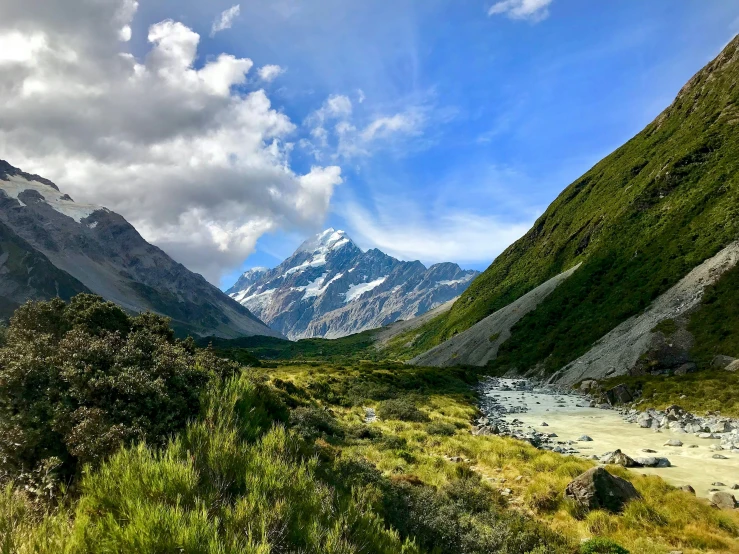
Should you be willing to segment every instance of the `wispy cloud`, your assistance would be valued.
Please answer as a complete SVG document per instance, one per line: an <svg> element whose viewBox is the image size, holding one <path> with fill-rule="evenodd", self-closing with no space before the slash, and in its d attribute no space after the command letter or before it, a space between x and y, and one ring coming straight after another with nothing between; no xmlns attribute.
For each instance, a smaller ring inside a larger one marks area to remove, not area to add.
<svg viewBox="0 0 739 554"><path fill-rule="evenodd" d="M210 35L212 37L219 32L231 28L234 20L240 13L240 5L237 4L222 12L213 22Z"/></svg>
<svg viewBox="0 0 739 554"><path fill-rule="evenodd" d="M267 82L271 82L287 70L278 65L269 64L271 65L265 65L258 69L259 78L263 81Z"/></svg>
<svg viewBox="0 0 739 554"><path fill-rule="evenodd" d="M503 0L494 4L488 11L488 15L505 15L512 19L522 19L537 22L547 18L549 14L549 7L553 0Z"/></svg>
<svg viewBox="0 0 739 554"><path fill-rule="evenodd" d="M404 260L420 260L426 263L452 261L464 264L488 264L509 245L522 236L532 225L534 218L527 216L518 221L506 221L492 215L484 216L465 210L455 208L433 216L424 213L415 205L388 198L375 203L377 210L373 213L358 203L352 202L342 206L340 211L347 223L353 238L365 247L376 247L389 254Z"/></svg>

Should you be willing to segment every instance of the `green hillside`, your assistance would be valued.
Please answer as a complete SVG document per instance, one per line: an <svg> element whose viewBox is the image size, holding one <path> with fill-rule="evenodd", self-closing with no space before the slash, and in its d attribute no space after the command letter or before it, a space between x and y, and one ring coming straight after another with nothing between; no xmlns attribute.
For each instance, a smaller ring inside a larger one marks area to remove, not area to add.
<svg viewBox="0 0 739 554"><path fill-rule="evenodd" d="M502 347L496 366L527 368L543 362L551 372L585 352L593 342L626 318L644 309L652 300L672 286L691 269L739 236L739 100L739 38L735 38L722 53L689 81L672 104L644 130L565 189L527 233L504 252L476 279L448 314L438 317L421 329L395 341L389 355L407 357L421 352L462 331L555 275L582 261L582 267L514 328L513 335ZM411 349L404 345L413 340Z"/></svg>

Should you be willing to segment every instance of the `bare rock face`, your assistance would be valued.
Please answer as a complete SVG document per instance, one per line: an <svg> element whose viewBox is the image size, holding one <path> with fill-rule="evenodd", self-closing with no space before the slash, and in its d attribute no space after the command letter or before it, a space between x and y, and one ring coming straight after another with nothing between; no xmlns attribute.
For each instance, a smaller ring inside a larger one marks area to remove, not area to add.
<svg viewBox="0 0 739 554"><path fill-rule="evenodd" d="M605 395L609 404L613 406L630 402L634 399L634 395L625 384L620 384L606 391Z"/></svg>
<svg viewBox="0 0 739 554"><path fill-rule="evenodd" d="M628 501L641 498L638 492L630 482L612 475L602 467L597 467L589 470L577 477L566 486L565 496L573 500L579 505L590 510L597 509L604 509L614 512L620 512Z"/></svg>

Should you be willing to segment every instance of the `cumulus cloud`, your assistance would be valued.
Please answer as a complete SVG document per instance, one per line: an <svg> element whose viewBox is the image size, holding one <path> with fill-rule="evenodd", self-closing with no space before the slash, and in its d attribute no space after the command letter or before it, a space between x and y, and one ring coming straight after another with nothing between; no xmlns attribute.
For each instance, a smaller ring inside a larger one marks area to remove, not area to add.
<svg viewBox="0 0 739 554"><path fill-rule="evenodd" d="M0 150L3 158L25 170L48 176L76 200L101 204L122 214L147 238L184 264L216 283L222 273L242 263L262 234L275 229L308 229L320 225L328 210L332 192L342 179L339 166L315 167L302 175L290 167L291 138L297 128L286 115L274 109L264 90L244 90L253 61L224 53L197 64L200 35L181 23L169 20L152 24L147 32L148 52L138 58L123 50L137 4L129 0L76 0L50 4L45 0L6 0L0 6Z"/></svg>
<svg viewBox="0 0 739 554"><path fill-rule="evenodd" d="M488 16L505 14L512 19L524 19L536 22L547 18L549 14L549 6L553 0L503 0L494 4L488 11Z"/></svg>
<svg viewBox="0 0 739 554"><path fill-rule="evenodd" d="M234 19L240 15L240 5L237 4L228 9L223 11L213 22L212 24L210 36L214 36L219 32L231 28L233 23Z"/></svg>
<svg viewBox="0 0 739 554"><path fill-rule="evenodd" d="M286 71L286 70L278 65L270 64L271 65L266 65L259 68L258 73L260 79L266 82L270 82Z"/></svg>

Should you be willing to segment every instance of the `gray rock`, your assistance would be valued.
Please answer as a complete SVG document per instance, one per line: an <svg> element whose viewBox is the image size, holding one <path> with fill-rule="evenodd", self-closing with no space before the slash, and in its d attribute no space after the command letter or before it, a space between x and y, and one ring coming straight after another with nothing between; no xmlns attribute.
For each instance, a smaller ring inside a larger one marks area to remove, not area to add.
<svg viewBox="0 0 739 554"><path fill-rule="evenodd" d="M722 487L726 485L722 482L713 482L711 486Z"/></svg>
<svg viewBox="0 0 739 554"><path fill-rule="evenodd" d="M729 364L725 367L723 368L727 371L735 372L739 370L739 360L735 360Z"/></svg>
<svg viewBox="0 0 739 554"><path fill-rule="evenodd" d="M719 491L717 492L711 492L708 498L710 503L720 509L734 509L737 507L737 503L735 497L730 493L723 491Z"/></svg>
<svg viewBox="0 0 739 554"><path fill-rule="evenodd" d="M711 456L714 459L719 459L724 460L729 459L729 458L721 454L715 454Z"/></svg>
<svg viewBox="0 0 739 554"><path fill-rule="evenodd" d="M727 368L730 365L737 360L731 356L721 355L716 355L711 362L711 366L716 368L723 369Z"/></svg>
<svg viewBox="0 0 739 554"><path fill-rule="evenodd" d="M683 446L683 442L678 439L669 439L663 446L679 447Z"/></svg>
<svg viewBox="0 0 739 554"><path fill-rule="evenodd" d="M620 384L605 392L606 399L611 406L631 402L634 398L633 394L625 384Z"/></svg>
<svg viewBox="0 0 739 554"><path fill-rule="evenodd" d="M644 467L656 467L658 468L671 467L671 463L667 458L663 457L638 457L634 459L638 464Z"/></svg>
<svg viewBox="0 0 739 554"><path fill-rule="evenodd" d="M588 442L594 441L593 440L590 436L586 435L582 435L577 441Z"/></svg>
<svg viewBox="0 0 739 554"><path fill-rule="evenodd" d="M580 475L568 484L565 490L565 496L571 499L580 506L590 510L595 509L605 509L615 513L621 511L626 503L631 500L641 498L640 494L629 481L612 475L602 467L595 467Z"/></svg>
<svg viewBox="0 0 739 554"><path fill-rule="evenodd" d="M683 375L696 372L698 369L696 364L692 362L688 362L681 365L676 369L674 371L674 375ZM684 398L684 394L682 397Z"/></svg>
<svg viewBox="0 0 739 554"><path fill-rule="evenodd" d="M617 449L603 460L603 463L607 464L620 465L627 468L634 467L641 467L642 465L640 463L623 453L622 453L620 449Z"/></svg>
<svg viewBox="0 0 739 554"><path fill-rule="evenodd" d="M690 494L695 495L696 493L695 489L692 486L688 485L684 485L679 487L680 490L690 493Z"/></svg>

